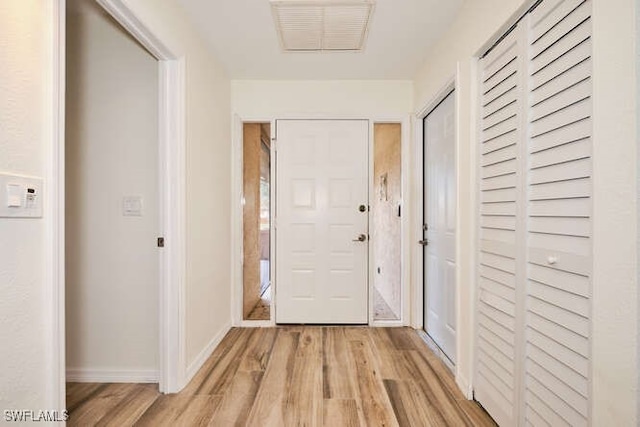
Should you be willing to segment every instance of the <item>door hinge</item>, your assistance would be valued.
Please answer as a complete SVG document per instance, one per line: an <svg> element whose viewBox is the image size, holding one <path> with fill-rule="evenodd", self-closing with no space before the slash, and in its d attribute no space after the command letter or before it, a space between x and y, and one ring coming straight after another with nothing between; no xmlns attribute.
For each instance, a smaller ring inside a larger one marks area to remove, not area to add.
<svg viewBox="0 0 640 427"><path fill-rule="evenodd" d="M161 248L165 246L165 238L163 237L158 237L157 240L157 247L159 247Z"/></svg>

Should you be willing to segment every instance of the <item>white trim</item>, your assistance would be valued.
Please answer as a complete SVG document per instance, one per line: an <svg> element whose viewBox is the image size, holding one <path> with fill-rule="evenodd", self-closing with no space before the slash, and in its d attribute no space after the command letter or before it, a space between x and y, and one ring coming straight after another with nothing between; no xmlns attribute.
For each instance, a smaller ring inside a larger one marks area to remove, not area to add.
<svg viewBox="0 0 640 427"><path fill-rule="evenodd" d="M474 248L471 252L468 260L470 264L468 280L471 282L469 300L470 298L471 309L469 313L471 317L471 337L470 344L471 362L466 379L469 385L469 399L473 398L473 392L478 353L476 321L478 317L479 299L479 294L477 286L479 282L479 272L477 268L477 254L480 247L480 236L478 230L480 206L479 201L481 187L480 182L480 174L479 149L481 133L481 102L480 93L481 89L480 60L477 56L470 60L469 100L471 100L469 122L471 123L469 149L469 166L471 170L470 175L471 179L469 195L474 214L470 216L470 231L467 241L460 241L462 245L469 245ZM457 357L463 357L460 352ZM459 369L458 375L462 375Z"/></svg>
<svg viewBox="0 0 640 427"><path fill-rule="evenodd" d="M272 293L271 318L267 321L242 320L242 166L242 143L243 123L271 123L271 138L277 138L276 120L368 120L370 124L370 168L372 165L373 123L401 123L402 141L402 189L403 195L402 204L403 208L402 227L402 260L409 260L411 251L411 242L410 237L412 232L411 219L412 206L411 147L411 115L366 116L353 114L304 114L298 113L263 116L243 116L232 113L232 144L231 157L232 179L231 204L232 202L231 229L232 238L231 249L232 295L232 325L240 327L271 327L276 325L275 319L277 283L275 281L275 245L277 244L275 234L277 215L275 185L272 185L272 227L273 233L271 241L271 281ZM369 282L369 311L368 318L370 326L407 326L411 323L412 309L411 262L404 262L402 269L402 310L401 319L392 321L372 321L373 308L370 299L370 289L372 285L371 272L373 267L369 268L368 278ZM272 142L272 182L275 183L275 173L277 165L277 140ZM370 180L374 176L370 170Z"/></svg>
<svg viewBox="0 0 640 427"><path fill-rule="evenodd" d="M367 271L367 306L368 310L367 321L368 325L373 325L375 310L374 304L375 268L374 262L375 257L373 241L370 237L374 234L372 229L373 221L373 216L372 207L375 194L374 169L375 165L374 128L374 121L369 119L368 124L367 164L367 184L368 188L367 213L367 243L368 248Z"/></svg>
<svg viewBox="0 0 640 427"><path fill-rule="evenodd" d="M243 315L243 285L242 280L243 240L242 229L243 225L242 216L242 194L243 172L242 157L243 135L243 123L241 118L237 115L233 115L231 126L232 143L230 156L231 168L231 214L230 218L231 236L231 248L230 265L231 281L231 313L233 326L241 326Z"/></svg>
<svg viewBox="0 0 640 427"><path fill-rule="evenodd" d="M275 327L275 294L276 290L275 279L275 184L276 143L274 139L276 134L275 119L260 117L242 117L237 114L232 114L231 179L231 245L232 325L236 327ZM270 123L271 127L271 187L271 215L270 264L271 297L270 320L243 320L243 311L243 210L242 206L243 184L243 137L244 123Z"/></svg>
<svg viewBox="0 0 640 427"><path fill-rule="evenodd" d="M458 78L460 73L457 71L455 75L449 79L445 86L416 114L415 132L416 150L415 178L416 182L415 215L415 222L414 229L418 236L422 236L423 201L424 189L423 169L424 149L424 135L423 120L447 97L453 93L454 97L456 139L454 149L456 174L456 230L455 234L456 274L456 319L458 326L463 323L461 283L466 279L462 276L461 248L464 243L461 228L461 217L459 213L460 197L464 194L460 191L461 183L459 178L460 162L460 151L461 125L459 121L461 104ZM424 322L424 267L422 246L417 248L414 258L415 267L414 272L414 297L416 302L412 326L421 330L426 331L426 326ZM453 371L457 385L467 398L472 398L472 391L470 383L462 374L459 364L453 364L426 332L425 339L434 352ZM456 330L456 360L462 360L462 350L465 344L462 340L462 335Z"/></svg>
<svg viewBox="0 0 640 427"><path fill-rule="evenodd" d="M48 407L63 410L66 406L65 347L65 211L64 197L65 183L64 177L65 171L65 92L66 0L57 0L51 3L52 26L51 39L51 67L53 72L51 83L51 116L50 131L51 142L47 149L47 160L45 201L44 208L45 239L48 243L45 250L45 300L48 307L47 311L45 352L48 366L47 371L50 376L47 382L47 391Z"/></svg>
<svg viewBox="0 0 640 427"><path fill-rule="evenodd" d="M76 368L68 368L66 371L67 380L71 382L92 383L157 383L159 379L159 374L157 370L120 370L98 369Z"/></svg>
<svg viewBox="0 0 640 427"><path fill-rule="evenodd" d="M160 115L161 119L160 142L160 166L161 208L162 228L167 246L161 251L160 318L160 392L178 392L186 383L186 261L186 194L185 77L186 73L184 59L169 61L160 61Z"/></svg>
<svg viewBox="0 0 640 427"><path fill-rule="evenodd" d="M158 38L150 28L140 21L133 11L121 0L95 0L107 12L130 34L156 58L161 61L176 59L176 55Z"/></svg>
<svg viewBox="0 0 640 427"><path fill-rule="evenodd" d="M277 291L276 280L276 271L277 249L276 234L277 206L276 202L277 198L277 189L276 185L277 177L276 173L277 169L277 130L276 119L270 121L270 212L270 267L269 272L270 276L271 292L270 318L267 322L268 326L275 326L276 322L276 303L275 305ZM253 324L260 326L259 322Z"/></svg>
<svg viewBox="0 0 640 427"><path fill-rule="evenodd" d="M185 172L185 69L184 60L175 55L166 45L155 36L153 31L139 20L131 9L120 0L96 0L99 4L154 56L159 60L160 81L159 130L161 221L167 243L160 260L159 328L160 332L160 368L155 377L162 392L178 392L185 384L186 363L185 302L186 269L185 220L186 195ZM64 155L64 30L65 0L57 0L58 21L54 27L54 65L58 67L53 95L57 98L54 108L54 133L48 180L51 189L47 207L48 236L53 245L51 254L47 256L53 306L53 313L50 327L52 362L51 371L57 384L51 392L52 402L64 406L65 375L64 370L65 357L64 302L64 268L65 260L64 231L65 205L64 186L65 178Z"/></svg>
<svg viewBox="0 0 640 427"><path fill-rule="evenodd" d="M189 365L186 371L185 383L189 383L213 353L216 348L231 329L231 323L227 323L222 328L219 333L215 335L209 343L202 350Z"/></svg>
<svg viewBox="0 0 640 427"><path fill-rule="evenodd" d="M412 169L414 174L414 191L415 197L413 201L413 222L410 233L414 233L415 239L408 238L413 243L421 239L423 234L422 226L423 222L423 196L424 192L423 171L423 119L434 109L455 89L457 76L453 75L445 84L431 99L422 106L415 115L414 130L414 164ZM411 326L417 329L425 328L423 308L424 296L423 286L424 280L423 251L421 246L413 246L416 248L413 254L413 270L412 295L413 303L411 313ZM458 237L459 233L456 233L456 246ZM456 138L460 130L456 129ZM458 260L455 268L458 269ZM459 273L456 280L459 280Z"/></svg>
<svg viewBox="0 0 640 427"><path fill-rule="evenodd" d="M160 155L161 221L167 247L162 251L160 266L160 307L159 311L160 337L159 343L160 363L159 388L161 392L177 392L185 385L186 363L186 329L185 297L186 275L186 229L185 218L186 200L185 81L185 68L184 59L180 59L161 41L157 38L152 30L140 21L132 10L120 0L96 0L100 5L155 57L159 60L160 82L159 112L160 118Z"/></svg>
<svg viewBox="0 0 640 427"><path fill-rule="evenodd" d="M424 136L423 121L456 87L456 78L454 74L437 94L416 113L414 127L415 142L414 153L414 191L415 189L413 224L412 229L416 237L412 242L422 239L424 182L423 177ZM423 288L424 280L423 249L416 243L416 248L413 259L413 273L414 280L412 284L413 305L411 326L417 329L424 329L424 292ZM460 233L456 231L456 282L461 281L459 258L458 254ZM457 109L458 101L456 98L456 178L458 165L458 141L459 127L457 121L458 114ZM456 316L458 315L460 303L460 292L456 292ZM460 337L456 332L456 350L460 345ZM456 226L459 216L456 210ZM456 179L457 185L460 180Z"/></svg>
<svg viewBox="0 0 640 427"><path fill-rule="evenodd" d="M412 311L411 297L413 293L411 283L411 229L412 212L411 177L412 172L411 161L411 116L396 116L392 117L382 116L369 117L370 123L370 149L371 165L369 185L370 189L370 206L373 202L375 181L374 170L374 156L375 124L382 124L387 123L400 124L401 128L401 248L401 303L400 318L396 320L374 320L374 312L373 295L369 296L369 306L370 316L369 325L376 327L394 327L411 325ZM369 276L369 293L373 294L375 267L370 261ZM369 259L373 261L373 245L370 245ZM370 216L369 220L371 225L372 218Z"/></svg>

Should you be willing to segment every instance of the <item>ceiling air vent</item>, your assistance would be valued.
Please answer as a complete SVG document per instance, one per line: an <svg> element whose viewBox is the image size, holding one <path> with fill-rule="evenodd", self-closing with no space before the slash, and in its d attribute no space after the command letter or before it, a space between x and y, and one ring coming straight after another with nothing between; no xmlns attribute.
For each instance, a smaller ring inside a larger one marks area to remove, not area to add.
<svg viewBox="0 0 640 427"><path fill-rule="evenodd" d="M374 0L270 0L276 26L283 50L289 52L312 51L360 51L364 48L374 4Z"/></svg>

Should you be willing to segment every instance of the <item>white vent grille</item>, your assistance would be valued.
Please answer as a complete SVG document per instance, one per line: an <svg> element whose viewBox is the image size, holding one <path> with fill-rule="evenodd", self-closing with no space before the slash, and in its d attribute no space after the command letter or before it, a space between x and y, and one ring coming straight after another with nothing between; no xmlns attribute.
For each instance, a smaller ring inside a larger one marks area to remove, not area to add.
<svg viewBox="0 0 640 427"><path fill-rule="evenodd" d="M347 1L335 0L318 1L312 0L272 0L271 4L275 22L283 50L288 51L359 51L363 49L367 37L369 24L374 6L374 2L367 0L351 0Z"/></svg>

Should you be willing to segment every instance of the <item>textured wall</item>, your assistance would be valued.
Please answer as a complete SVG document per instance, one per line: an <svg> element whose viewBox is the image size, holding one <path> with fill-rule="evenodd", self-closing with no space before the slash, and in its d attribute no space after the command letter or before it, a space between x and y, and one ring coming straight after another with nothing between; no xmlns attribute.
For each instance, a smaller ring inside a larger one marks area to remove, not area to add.
<svg viewBox="0 0 640 427"><path fill-rule="evenodd" d="M211 342L228 328L231 322L231 262L230 258L231 188L231 172L230 168L231 144L230 82L225 70L212 54L209 47L193 28L188 17L175 0L123 0L136 14L138 18L156 32L160 39L179 55L185 57L186 71L186 125L187 209L186 213L187 233L186 249L187 253L186 313L187 367L191 364Z"/></svg>
<svg viewBox="0 0 640 427"><path fill-rule="evenodd" d="M67 367L72 370L104 372L107 376L110 372L128 370L157 376L158 362L158 314L159 280L158 250L155 246L155 238L159 235L158 210L158 62L121 28L94 1L72 0L68 3L67 24L66 172L66 271ZM131 195L143 197L143 215L139 217L122 216L122 197Z"/></svg>
<svg viewBox="0 0 640 427"><path fill-rule="evenodd" d="M243 195L244 199L243 216L243 319L247 317L260 298L259 291L260 285L260 191L261 125L257 123L245 123L243 134Z"/></svg>
<svg viewBox="0 0 640 427"><path fill-rule="evenodd" d="M401 188L401 124L374 124L374 197L372 203L373 226L371 227L374 250L374 267L376 269L374 285L399 320L401 313L401 219L398 215L398 207L402 199ZM386 195L381 182L382 176L387 176Z"/></svg>
<svg viewBox="0 0 640 427"><path fill-rule="evenodd" d="M395 80L333 80L314 81L304 80L300 81L288 80L279 81L265 80L233 80L232 85L232 111L242 117L271 118L290 118L295 115L310 114L321 114L333 118L340 118L340 115L356 115L361 118L373 115L393 117L410 113L413 108L413 85L411 81Z"/></svg>
<svg viewBox="0 0 640 427"><path fill-rule="evenodd" d="M52 141L51 129L52 87L53 66L51 62L53 2L37 0L2 0L0 7L0 171L42 177L45 173L45 154ZM49 388L47 368L48 362L46 328L48 303L45 298L44 256L45 238L44 219L0 219L0 341L2 345L0 352L0 415L4 409L48 409L47 392Z"/></svg>

